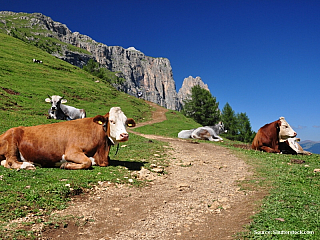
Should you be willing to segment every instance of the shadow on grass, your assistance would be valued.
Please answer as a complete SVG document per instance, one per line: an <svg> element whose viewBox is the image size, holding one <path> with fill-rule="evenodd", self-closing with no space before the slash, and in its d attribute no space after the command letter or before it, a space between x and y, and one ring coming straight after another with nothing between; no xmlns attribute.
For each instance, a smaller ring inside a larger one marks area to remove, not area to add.
<svg viewBox="0 0 320 240"><path fill-rule="evenodd" d="M127 168L132 171L137 171L141 170L142 167L147 163L149 162L133 162L135 161L131 162L126 161L112 160L110 158L109 165L110 166L123 166Z"/></svg>

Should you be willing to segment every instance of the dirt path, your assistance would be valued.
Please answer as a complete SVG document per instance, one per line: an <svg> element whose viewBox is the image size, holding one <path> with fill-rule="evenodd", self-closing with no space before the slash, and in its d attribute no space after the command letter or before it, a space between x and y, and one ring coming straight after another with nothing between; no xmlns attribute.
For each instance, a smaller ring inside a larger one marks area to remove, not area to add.
<svg viewBox="0 0 320 240"><path fill-rule="evenodd" d="M242 226L249 222L249 216L253 215L254 204L253 199L259 198L255 192L241 191L236 182L250 175L249 168L244 162L231 153L228 149L209 143L196 144L191 141L150 135L141 135L147 138L170 142L169 155L171 164L166 170L168 174L157 177L146 187L139 189L123 185L114 185L106 183L101 183L92 194L75 198L71 207L57 214L64 216L72 215L76 217L69 222L66 228L47 230L41 234L42 239L95 239L99 240L108 239L122 240L137 239L185 239L234 239L233 235L237 232L243 230ZM151 122L163 120L165 109L156 107L162 111L154 113L160 115Z"/></svg>

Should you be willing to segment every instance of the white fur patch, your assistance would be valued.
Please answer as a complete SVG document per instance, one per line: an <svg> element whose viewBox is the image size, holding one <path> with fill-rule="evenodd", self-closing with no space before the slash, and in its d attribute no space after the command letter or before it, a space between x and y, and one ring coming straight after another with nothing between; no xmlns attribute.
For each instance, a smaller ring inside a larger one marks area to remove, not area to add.
<svg viewBox="0 0 320 240"><path fill-rule="evenodd" d="M26 169L27 167L31 167L35 168L36 167L32 164L28 162L23 162L23 163L20 168L21 169Z"/></svg>
<svg viewBox="0 0 320 240"><path fill-rule="evenodd" d="M21 161L26 162L25 158L24 158L20 152L19 151Z"/></svg>
<svg viewBox="0 0 320 240"><path fill-rule="evenodd" d="M90 161L91 159L92 165L92 166L96 165L95 160L93 157L89 157Z"/></svg>

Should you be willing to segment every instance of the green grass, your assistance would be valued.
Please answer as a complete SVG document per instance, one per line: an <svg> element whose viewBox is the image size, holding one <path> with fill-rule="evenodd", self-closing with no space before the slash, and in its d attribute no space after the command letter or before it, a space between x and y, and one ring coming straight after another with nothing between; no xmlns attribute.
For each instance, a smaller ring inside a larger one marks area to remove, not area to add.
<svg viewBox="0 0 320 240"><path fill-rule="evenodd" d="M253 167L255 174L248 182L244 182L245 185L252 185L253 189L269 189L269 194L263 201L261 207L256 215L254 215L252 223L246 227L246 231L238 235L240 239L320 239L320 214L319 210L320 200L320 181L319 183L320 174L312 171L320 166L319 155L315 154L310 156L273 154L249 150L244 150L231 147L236 152ZM291 163L291 159L298 159L306 162L302 164L297 164ZM315 234L300 234L300 232L312 232Z"/></svg>
<svg viewBox="0 0 320 240"><path fill-rule="evenodd" d="M202 126L193 120L189 118L187 118L182 114L179 112L171 110L170 110L166 112L166 116L167 120L166 121L150 125L146 125L142 127L135 129L135 131L145 134L149 134L160 135L170 137L177 137L178 133L182 130L186 130L196 128Z"/></svg>

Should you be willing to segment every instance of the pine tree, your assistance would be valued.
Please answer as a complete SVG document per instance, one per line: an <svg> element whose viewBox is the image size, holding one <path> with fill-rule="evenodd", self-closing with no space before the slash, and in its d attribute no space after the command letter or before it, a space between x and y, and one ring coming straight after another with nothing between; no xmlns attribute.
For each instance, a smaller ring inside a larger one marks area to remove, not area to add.
<svg viewBox="0 0 320 240"><path fill-rule="evenodd" d="M250 122L248 116L245 114L247 113L239 113L241 114L237 114L237 118L238 134L236 140L244 142L251 142L253 139L253 131L252 131Z"/></svg>
<svg viewBox="0 0 320 240"><path fill-rule="evenodd" d="M184 106L182 112L185 116L193 118L196 122L204 126L215 125L220 119L219 103L216 102L216 98L212 96L210 92L202 88L198 84L191 89L191 95L188 99L184 100Z"/></svg>
<svg viewBox="0 0 320 240"><path fill-rule="evenodd" d="M236 115L234 111L229 104L230 103L226 103L222 111L221 119L227 132L226 137L231 140L234 140L238 132L237 120Z"/></svg>
<svg viewBox="0 0 320 240"><path fill-rule="evenodd" d="M236 140L248 143L252 141L254 136L254 132L252 131L250 122L248 116L244 113L239 113L235 114L234 110L231 107L227 102L222 111L222 115L221 118L227 131L227 134L225 134L226 138L230 139L231 140Z"/></svg>

